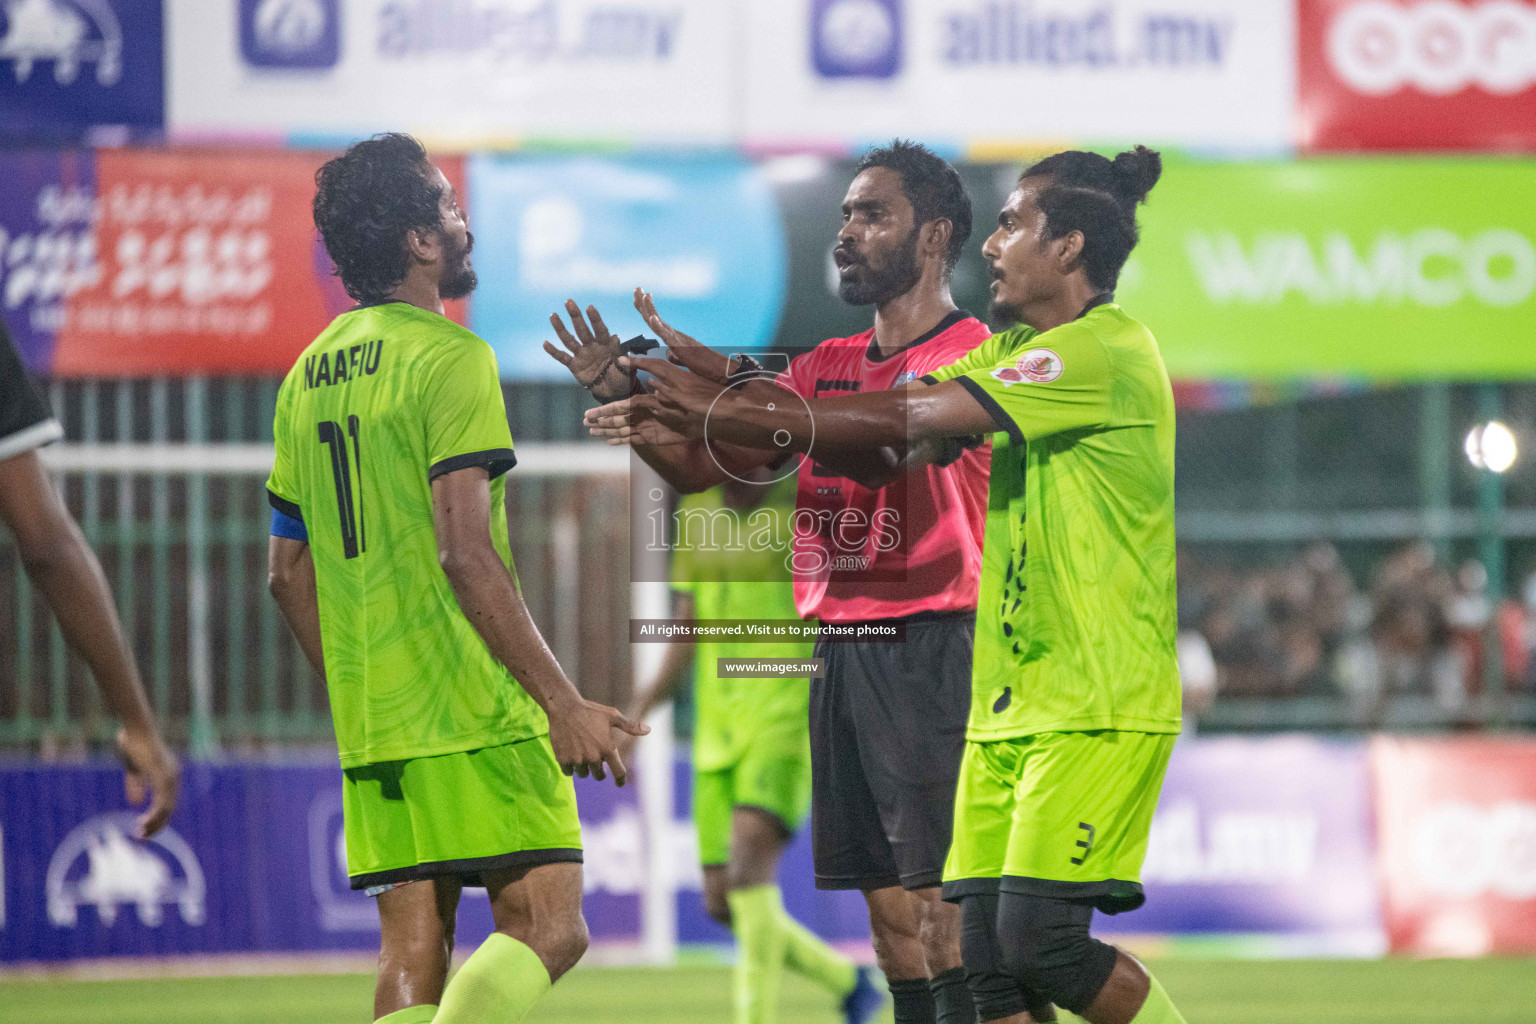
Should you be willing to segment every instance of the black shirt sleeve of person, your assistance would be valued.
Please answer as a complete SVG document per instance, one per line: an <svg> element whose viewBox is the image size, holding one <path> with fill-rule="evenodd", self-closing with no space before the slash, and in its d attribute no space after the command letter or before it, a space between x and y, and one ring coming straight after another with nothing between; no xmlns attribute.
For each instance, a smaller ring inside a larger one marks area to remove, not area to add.
<svg viewBox="0 0 1536 1024"><path fill-rule="evenodd" d="M8 458L59 439L64 433L45 400L25 371L19 355L4 325L0 321L0 459Z"/></svg>

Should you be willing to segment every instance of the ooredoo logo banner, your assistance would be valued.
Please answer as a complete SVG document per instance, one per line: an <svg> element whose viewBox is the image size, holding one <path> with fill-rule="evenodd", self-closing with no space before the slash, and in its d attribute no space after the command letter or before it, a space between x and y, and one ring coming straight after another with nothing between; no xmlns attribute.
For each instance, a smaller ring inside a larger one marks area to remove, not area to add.
<svg viewBox="0 0 1536 1024"><path fill-rule="evenodd" d="M1315 150L1415 149L1528 151L1536 140L1536 3L1531 0L1301 0L1299 11L1299 110L1302 145Z"/></svg>
<svg viewBox="0 0 1536 1024"><path fill-rule="evenodd" d="M1371 757L1375 784L1386 923L1393 951L1425 956L1474 956L1536 951L1536 747L1527 742L1492 739L1408 739L1381 737L1372 741Z"/></svg>

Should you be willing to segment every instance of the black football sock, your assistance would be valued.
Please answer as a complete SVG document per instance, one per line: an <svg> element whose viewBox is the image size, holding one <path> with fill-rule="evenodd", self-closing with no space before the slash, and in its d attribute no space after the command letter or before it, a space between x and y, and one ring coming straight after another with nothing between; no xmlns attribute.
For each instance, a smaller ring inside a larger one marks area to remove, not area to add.
<svg viewBox="0 0 1536 1024"><path fill-rule="evenodd" d="M895 1024L938 1024L933 996L928 978L889 981L888 986L892 995Z"/></svg>
<svg viewBox="0 0 1536 1024"><path fill-rule="evenodd" d="M977 1017L971 995L967 986L964 968L957 967L942 972L931 979L930 984L937 1024L976 1024Z"/></svg>

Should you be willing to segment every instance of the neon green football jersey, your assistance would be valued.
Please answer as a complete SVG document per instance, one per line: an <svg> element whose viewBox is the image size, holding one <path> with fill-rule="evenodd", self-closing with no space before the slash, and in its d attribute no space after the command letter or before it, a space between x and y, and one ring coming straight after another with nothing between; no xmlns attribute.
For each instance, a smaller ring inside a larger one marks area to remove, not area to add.
<svg viewBox="0 0 1536 1024"><path fill-rule="evenodd" d="M753 509L727 509L720 487L685 497L678 506L679 535L672 563L673 589L692 595L696 618L737 620L797 619L789 564L792 516L795 512L797 480L793 475L770 486L761 503ZM694 658L694 697L695 701L694 764L696 771L714 771L734 765L752 738L767 730L808 736L809 679L738 679L718 677L718 658L810 658L814 641L760 642L699 642ZM742 528L724 533L722 510L734 517Z"/></svg>
<svg viewBox="0 0 1536 1024"><path fill-rule="evenodd" d="M993 448L977 621L969 739L981 741L1060 731L1117 730L1175 734L1181 727L1181 693L1175 653L1176 619L1174 476L1175 412L1168 376L1152 333L1114 304L1107 304L1044 334L1022 326L993 337L964 359L924 378L931 384L955 378L989 412L998 428Z"/></svg>
<svg viewBox="0 0 1536 1024"><path fill-rule="evenodd" d="M305 522L315 568L326 678L342 767L474 749L521 740L548 732L543 712L494 657L462 612L438 560L430 481L447 472L482 465L492 475L490 529L495 548L511 570L502 474L516 463L494 353L482 339L446 318L402 302L355 309L338 317L302 354L281 385L274 420L275 460L268 487L273 506Z"/></svg>

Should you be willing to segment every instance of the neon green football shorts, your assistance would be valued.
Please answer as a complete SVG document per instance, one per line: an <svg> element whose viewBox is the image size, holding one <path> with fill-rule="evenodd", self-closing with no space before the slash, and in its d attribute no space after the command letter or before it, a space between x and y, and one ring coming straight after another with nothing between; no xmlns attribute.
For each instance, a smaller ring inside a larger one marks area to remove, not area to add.
<svg viewBox="0 0 1536 1024"><path fill-rule="evenodd" d="M460 877L465 884L480 885L480 872L582 860L581 837L573 781L560 770L547 735L508 744L458 753L371 764L344 770L343 799L345 841L351 888L370 890L429 877Z"/></svg>
<svg viewBox="0 0 1536 1024"><path fill-rule="evenodd" d="M808 812L811 796L811 769L808 737L803 719L785 728L766 729L751 738L736 763L726 768L695 772L693 786L693 816L698 838L700 863L705 866L724 865L729 861L732 813L736 807L752 807L766 812L776 818L790 835L798 829Z"/></svg>
<svg viewBox="0 0 1536 1024"><path fill-rule="evenodd" d="M1146 854L1151 825L1176 735L1114 731L1046 733L990 742L967 741L957 788L953 837L944 870L943 897L952 901L968 894L1006 892L1070 899L1112 914L1136 909L1145 901L1139 876Z"/></svg>

